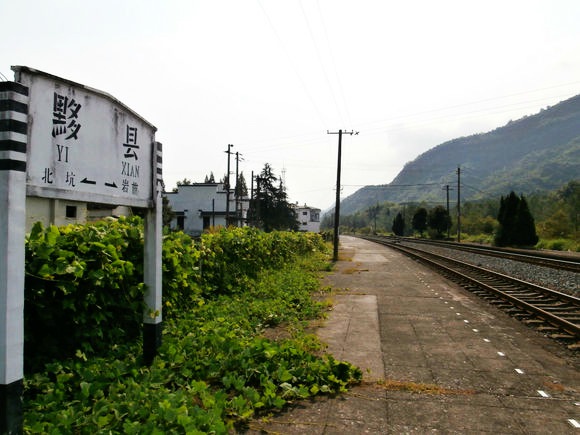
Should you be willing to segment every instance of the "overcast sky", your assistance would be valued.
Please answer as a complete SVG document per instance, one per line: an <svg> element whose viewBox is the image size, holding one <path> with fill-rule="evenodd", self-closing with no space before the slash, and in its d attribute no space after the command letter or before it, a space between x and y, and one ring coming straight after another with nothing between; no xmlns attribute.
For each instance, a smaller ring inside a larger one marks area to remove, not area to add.
<svg viewBox="0 0 580 435"><path fill-rule="evenodd" d="M343 198L365 185L390 183L407 162L444 141L489 130L580 93L580 0L393 1L387 0L108 0L90 1L1 0L0 74L13 81L12 65L26 65L112 94L158 128L156 139L164 144L163 170L167 191L184 177L200 183L212 171L220 179L227 171L227 144L242 155L241 167L249 186L251 171L258 172L269 162L278 176L284 174L289 200L325 209L334 204L338 136L326 134L341 129L361 132L343 139L342 192Z"/></svg>

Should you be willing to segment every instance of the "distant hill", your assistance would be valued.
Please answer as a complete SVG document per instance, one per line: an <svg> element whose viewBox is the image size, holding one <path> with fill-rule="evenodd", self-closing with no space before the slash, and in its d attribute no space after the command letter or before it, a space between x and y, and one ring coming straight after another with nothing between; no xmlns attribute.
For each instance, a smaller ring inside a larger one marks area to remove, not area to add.
<svg viewBox="0 0 580 435"><path fill-rule="evenodd" d="M462 200L504 196L513 189L518 195L557 189L569 181L580 178L580 95L545 109L537 114L525 117L489 132L456 139L440 144L407 163L391 184L366 186L341 201L341 215L348 215L379 202L389 201L397 203L422 201L441 203L445 201L445 185L450 185L452 202L457 198L457 167L461 169L461 196Z"/></svg>

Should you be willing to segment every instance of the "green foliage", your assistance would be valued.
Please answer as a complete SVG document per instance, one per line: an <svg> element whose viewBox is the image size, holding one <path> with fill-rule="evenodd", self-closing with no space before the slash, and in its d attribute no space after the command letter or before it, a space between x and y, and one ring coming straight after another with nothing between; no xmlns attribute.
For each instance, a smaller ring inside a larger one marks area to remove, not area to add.
<svg viewBox="0 0 580 435"><path fill-rule="evenodd" d="M580 244L577 240L565 239L543 239L538 243L537 248L542 249L554 250L576 252L580 252Z"/></svg>
<svg viewBox="0 0 580 435"><path fill-rule="evenodd" d="M257 179L257 186L254 197L251 201L248 213L248 219L263 230L267 232L275 230L290 230L294 231L298 230L298 223L296 213L293 207L288 203L286 190L281 180L277 186L278 179L275 175L271 166L267 162Z"/></svg>
<svg viewBox="0 0 580 435"><path fill-rule="evenodd" d="M412 228L419 232L422 237L424 231L427 229L428 225L427 221L428 213L426 209L421 207L413 214L412 223Z"/></svg>
<svg viewBox="0 0 580 435"><path fill-rule="evenodd" d="M519 198L513 191L506 197L501 196L498 218L499 225L495 239L496 246L533 246L539 241L536 233L534 220L530 212L525 199L522 194Z"/></svg>
<svg viewBox="0 0 580 435"><path fill-rule="evenodd" d="M526 198L529 211L536 223L536 232L543 240L538 247L552 246L556 249L566 246L562 249L575 251L579 238L580 181L572 180L556 191L545 193L535 193ZM464 202L461 206L461 224L462 240L489 244L493 243L494 235L498 234L499 224L497 218L499 211L499 204L497 199L484 199L480 200ZM379 204L379 212L376 219L378 232L386 232L390 230L396 233L391 216L401 214L400 218L396 218L401 226L400 235L405 235L405 228L410 228L411 218L422 205L418 204L397 205L390 203ZM341 232L362 233L367 232L369 226L374 225L370 218L374 211L364 210L349 216L341 216ZM450 234L454 235L457 231L456 222L452 222ZM428 231L431 237L441 237L430 225L432 231ZM457 210L452 208L449 215L456 216ZM332 224L328 213L323 220ZM557 240L567 240L566 244Z"/></svg>
<svg viewBox="0 0 580 435"><path fill-rule="evenodd" d="M302 332L302 322L320 315L322 306L312 300L311 293L319 288L317 272L327 261L323 255L325 246L320 237L312 234L279 233L268 236L254 230L236 230L229 236L225 230L207 236L197 251L185 235L166 235L164 243L164 275L175 276L168 292L172 302L171 315L165 317L163 343L158 356L149 368L140 364L140 343L124 340L122 345L113 345L106 356L91 356L78 349L74 358L47 364L46 370L26 377L24 433L226 433L258 413L281 408L290 401L320 394L331 394L343 391L352 383L362 379L360 370L345 362L338 361L328 355L320 357L320 346L316 340ZM221 240L224 244L221 250L233 262L237 254L269 251L273 261L245 259L232 276L240 279L242 269L254 267L251 278L243 280L245 288L202 297L197 283L188 285L186 293L196 293L196 298L171 296L179 286L201 278L205 272L196 266L203 257L206 269L223 269L225 264L218 259L221 254L210 256L210 249L217 249ZM276 341L264 338L265 329L285 324L292 333L292 338ZM170 252L178 252L181 261L166 265L166 258L174 259ZM45 236L58 239L54 230ZM187 277L183 275L190 266L194 269ZM307 260L299 259L306 252L310 253ZM262 264L277 264L269 269ZM280 246L280 257L275 249ZM255 240L258 248L251 247ZM248 240L242 242L243 233Z"/></svg>
<svg viewBox="0 0 580 435"><path fill-rule="evenodd" d="M436 232L436 238L442 238L444 233L450 228L451 224L451 219L447 211L443 206L437 206L430 210L428 214L428 227L432 229Z"/></svg>
<svg viewBox="0 0 580 435"><path fill-rule="evenodd" d="M397 214L393 222L392 229L393 233L398 236L403 236L404 234L405 224L401 213L397 213Z"/></svg>
<svg viewBox="0 0 580 435"><path fill-rule="evenodd" d="M37 223L26 239L25 326L26 372L37 369L51 359L72 356L78 348L89 355L107 352L113 344L127 339L132 340L140 335L143 309L143 231L141 218L134 217L129 219L110 220L88 225L51 226L45 229ZM171 232L164 235L162 253L164 317L171 316L177 312L195 308L202 298L244 291L263 269L280 267L298 256L326 251L326 247L321 237L311 233L264 233L252 228L233 228L204 235L198 245L182 232Z"/></svg>
<svg viewBox="0 0 580 435"><path fill-rule="evenodd" d="M93 225L72 225L58 228L52 225L45 229L38 222L26 238L25 321L25 360L27 370L35 368L44 360L72 354L77 349L90 353L98 353L106 351L112 343L135 338L140 334L144 287L142 282L143 264L135 254L143 251L142 230L138 218L117 221L106 221Z"/></svg>
<svg viewBox="0 0 580 435"><path fill-rule="evenodd" d="M218 229L214 232L203 234L200 242L201 258L201 282L205 295L216 294L227 294L245 290L248 281L254 279L262 269L282 267L286 262L296 257L326 250L326 246L319 234L309 233L294 233L274 231L265 233L255 228L245 227L241 228Z"/></svg>

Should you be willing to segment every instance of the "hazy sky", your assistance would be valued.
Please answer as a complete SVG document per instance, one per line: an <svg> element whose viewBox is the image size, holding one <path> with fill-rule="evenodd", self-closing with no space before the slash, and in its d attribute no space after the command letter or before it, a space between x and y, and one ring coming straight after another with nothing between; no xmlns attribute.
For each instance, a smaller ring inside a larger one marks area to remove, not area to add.
<svg viewBox="0 0 580 435"><path fill-rule="evenodd" d="M580 0L393 1L387 0L208 0L194 1L107 0L91 1L1 0L0 74L13 81L12 65L25 65L102 90L116 97L158 128L156 139L164 144L164 175L167 191L183 178L201 182L212 170L217 179L225 175L227 143L242 155L241 167L249 186L251 171L259 172L267 161L285 180L290 200L325 209L334 203L338 135L327 135L340 129L360 131L359 135L343 139L342 194L343 198L365 185L389 183L407 162L440 143L461 136L484 132L580 93Z"/></svg>

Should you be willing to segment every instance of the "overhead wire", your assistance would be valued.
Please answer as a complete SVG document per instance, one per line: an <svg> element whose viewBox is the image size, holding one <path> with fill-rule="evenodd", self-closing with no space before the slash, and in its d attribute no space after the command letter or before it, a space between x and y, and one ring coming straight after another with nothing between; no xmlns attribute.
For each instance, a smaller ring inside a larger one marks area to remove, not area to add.
<svg viewBox="0 0 580 435"><path fill-rule="evenodd" d="M322 57L311 26L305 10L301 0L299 0L299 4L310 35L322 72L328 87L341 122L344 124L344 120L335 95L334 90L331 84L323 62Z"/></svg>
<svg viewBox="0 0 580 435"><path fill-rule="evenodd" d="M443 114L411 123L404 126L396 127L376 126L378 127L365 128L365 136L371 136L384 133L416 128L422 125L430 124L437 121L449 118L454 120L463 119L484 113L492 114L496 114L508 112L515 108L536 107L531 105L540 101L544 101L546 97L542 98L516 102L505 105L495 106L463 113L459 115L453 114ZM391 122L416 117L425 114L441 112L452 109L474 105L484 101L496 101L516 95L532 94L541 90L557 88L566 85L559 85L550 87L493 98L451 106L389 118L379 121L373 121L366 124L381 122ZM325 140L323 136L316 133L305 134L276 139L271 141L289 141L288 143L279 145L273 148L270 144L263 147L251 149L250 152L258 152L272 149L276 150L290 147L294 148L311 144L319 143ZM550 98L562 98L569 97L569 94L561 94ZM267 143L265 139L262 143Z"/></svg>
<svg viewBox="0 0 580 435"><path fill-rule="evenodd" d="M260 0L257 0L259 5L269 24L278 42L282 48L286 55L293 70L302 86L303 89L310 101L322 124L325 125L326 123L325 119L313 98L304 80L296 67L295 63L282 39L276 29L271 19L266 10L262 4Z"/></svg>
<svg viewBox="0 0 580 435"><path fill-rule="evenodd" d="M349 126L352 126L352 120L348 106L345 96L344 91L336 63L334 55L332 49L332 44L330 43L330 39L328 35L327 27L325 24L324 15L321 9L319 0L316 1L318 12L319 12L320 20L324 33L328 48L328 52L332 63L336 79L344 108Z"/></svg>

